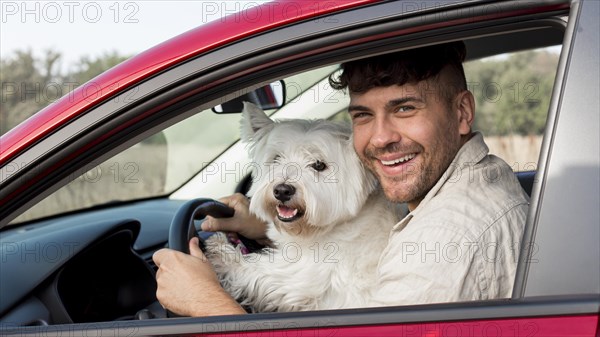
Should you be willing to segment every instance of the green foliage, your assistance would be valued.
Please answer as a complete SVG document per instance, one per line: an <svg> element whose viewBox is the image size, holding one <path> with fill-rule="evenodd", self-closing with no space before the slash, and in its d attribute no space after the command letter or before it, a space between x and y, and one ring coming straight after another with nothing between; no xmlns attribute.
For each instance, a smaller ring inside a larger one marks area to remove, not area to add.
<svg viewBox="0 0 600 337"><path fill-rule="evenodd" d="M546 51L527 51L513 54L507 57L470 62L464 65L469 88L474 93L476 101L475 130L481 130L486 135L503 135L510 134L531 135L540 134L544 131L559 55Z"/></svg>
<svg viewBox="0 0 600 337"><path fill-rule="evenodd" d="M113 51L113 52L104 54L95 58L91 58L87 56L82 57L75 68L77 70L71 73L67 76L70 81L80 84L83 84L105 71L124 61L128 57L119 56L117 52Z"/></svg>
<svg viewBox="0 0 600 337"><path fill-rule="evenodd" d="M470 62L465 65L469 88L474 93L477 107L474 129L483 131L487 135L520 134L524 135L541 134L544 128L559 55L545 51L527 51L513 54L507 57L497 57L492 59ZM30 50L15 52L13 56L2 60L0 64L0 78L2 83L0 109L0 134L3 134L24 120L54 101L103 72L126 59L115 52L105 54L94 58L83 57L64 75L59 69L61 54L51 50L46 51L41 58L36 59Z"/></svg>
<svg viewBox="0 0 600 337"><path fill-rule="evenodd" d="M1 112L0 133L4 133L48 104L49 102L41 98L41 93L45 87L48 95L52 95L55 88L46 87L45 84L54 80L58 75L56 67L59 55L51 51L46 51L43 60L36 60L32 54L31 50L26 51L17 51L13 58L1 61L0 70L0 75L2 84L1 91L1 103L0 108Z"/></svg>
<svg viewBox="0 0 600 337"><path fill-rule="evenodd" d="M115 52L105 54L95 58L83 57L74 65L74 69L63 74L60 69L61 54L52 50L48 50L40 57L36 59L31 50L22 51L18 50L10 57L0 60L1 99L0 104L0 134L3 134L48 105L99 74L128 58L119 55Z"/></svg>

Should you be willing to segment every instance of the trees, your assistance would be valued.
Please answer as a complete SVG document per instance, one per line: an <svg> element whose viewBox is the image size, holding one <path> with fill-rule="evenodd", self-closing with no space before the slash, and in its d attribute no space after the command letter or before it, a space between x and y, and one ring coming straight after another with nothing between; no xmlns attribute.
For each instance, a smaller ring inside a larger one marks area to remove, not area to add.
<svg viewBox="0 0 600 337"><path fill-rule="evenodd" d="M42 60L36 60L32 54L31 50L27 51L17 51L13 58L1 61L1 75L2 79L1 94L1 117L0 130L2 134L9 130L21 121L27 118L48 104L47 99L41 96L56 97L56 88L48 86L47 84L55 81L58 75L56 67L56 62L60 56L52 51L47 51Z"/></svg>
<svg viewBox="0 0 600 337"><path fill-rule="evenodd" d="M544 128L558 60L558 54L543 50L514 53L509 56L469 62L465 66L469 88L475 94L477 109L474 129L483 130L486 135L495 135L518 134L522 135L541 134ZM35 58L31 50L15 52L13 56L1 61L0 70L1 86L0 119L0 134L3 134L33 114L99 74L126 59L115 52L109 53L95 57L83 57L74 65L73 70L63 74L59 68L61 57L60 53L48 49L41 58ZM519 112L529 111L525 114Z"/></svg>
<svg viewBox="0 0 600 337"><path fill-rule="evenodd" d="M559 54L545 51L529 51L516 53L506 57L495 58L490 60L469 62L465 67L469 89L474 93L476 101L476 115L474 129L483 130L485 135L500 135L513 134L526 135L541 134L544 129L558 61Z"/></svg>
<svg viewBox="0 0 600 337"><path fill-rule="evenodd" d="M61 54L55 51L48 50L40 57L36 59L31 50L24 51L20 50L15 52L11 57L1 60L0 65L1 92L0 107L0 134L3 134L38 111L104 71L128 58L119 55L115 52L105 54L94 58L82 57L74 66L74 70L63 74L60 68Z"/></svg>

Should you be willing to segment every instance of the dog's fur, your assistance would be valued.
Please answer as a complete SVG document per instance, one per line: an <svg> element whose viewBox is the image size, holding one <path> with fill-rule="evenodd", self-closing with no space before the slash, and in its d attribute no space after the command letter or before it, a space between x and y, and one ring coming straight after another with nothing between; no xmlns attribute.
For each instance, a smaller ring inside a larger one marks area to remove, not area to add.
<svg viewBox="0 0 600 337"><path fill-rule="evenodd" d="M258 107L245 102L242 123L242 140L250 145L250 155L256 167L251 192L250 211L269 224L267 235L275 246L256 253L245 255L229 244L223 234L213 236L207 242L207 254L226 290L243 305L256 312L313 310L360 307L367 304L376 282L378 259L387 243L391 227L398 221L400 210L385 199L374 176L363 167L352 146L350 127L324 120L289 120L274 122ZM287 187L278 191L279 200L275 195L277 185ZM292 209L298 209L294 219L286 219L294 214Z"/></svg>

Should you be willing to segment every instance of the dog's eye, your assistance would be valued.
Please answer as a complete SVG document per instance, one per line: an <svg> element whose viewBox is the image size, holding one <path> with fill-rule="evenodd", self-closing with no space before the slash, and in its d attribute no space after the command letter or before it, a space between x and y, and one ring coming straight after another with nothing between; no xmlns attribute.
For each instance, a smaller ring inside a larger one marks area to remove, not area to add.
<svg viewBox="0 0 600 337"><path fill-rule="evenodd" d="M314 170L319 171L317 172L324 171L327 167L327 166L324 162L320 161L316 161L316 162L311 165L311 166Z"/></svg>
<svg viewBox="0 0 600 337"><path fill-rule="evenodd" d="M275 162L279 161L281 157L280 155L276 155L274 156L272 161Z"/></svg>

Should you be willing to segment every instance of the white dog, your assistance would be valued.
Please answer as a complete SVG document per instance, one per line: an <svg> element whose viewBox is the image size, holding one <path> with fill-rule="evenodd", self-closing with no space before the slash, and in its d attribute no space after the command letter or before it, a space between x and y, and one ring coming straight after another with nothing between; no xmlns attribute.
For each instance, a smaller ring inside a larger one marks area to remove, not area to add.
<svg viewBox="0 0 600 337"><path fill-rule="evenodd" d="M378 260L387 242L391 228L399 220L399 209L385 199L374 176L363 167L352 146L351 131L347 126L324 120L289 120L273 122L259 107L245 102L242 123L242 140L250 145L250 155L257 168L253 174L250 209L259 218L269 223L267 234L275 247L245 255L229 244L224 234L212 236L206 243L207 255L214 267L224 288L243 305L256 312L316 310L359 307L366 306L376 282Z"/></svg>

